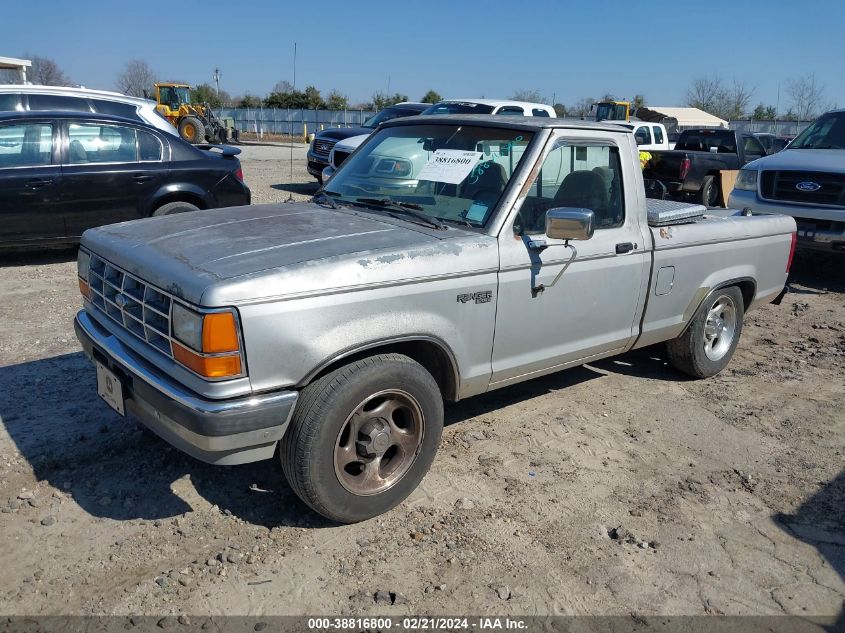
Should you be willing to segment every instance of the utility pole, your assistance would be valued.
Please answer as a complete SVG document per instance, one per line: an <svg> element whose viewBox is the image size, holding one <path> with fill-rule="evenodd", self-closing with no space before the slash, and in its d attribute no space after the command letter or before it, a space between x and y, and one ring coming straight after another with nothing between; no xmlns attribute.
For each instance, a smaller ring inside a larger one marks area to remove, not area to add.
<svg viewBox="0 0 845 633"><path fill-rule="evenodd" d="M222 74L219 69L220 68L215 68L213 75L213 80L215 81L216 87L216 93L219 100L219 81L222 75Z"/></svg>

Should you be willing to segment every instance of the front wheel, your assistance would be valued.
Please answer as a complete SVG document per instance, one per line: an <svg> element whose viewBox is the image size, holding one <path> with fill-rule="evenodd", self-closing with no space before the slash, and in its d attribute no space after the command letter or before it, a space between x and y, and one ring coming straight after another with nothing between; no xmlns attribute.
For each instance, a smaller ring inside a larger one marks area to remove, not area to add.
<svg viewBox="0 0 845 633"><path fill-rule="evenodd" d="M720 372L729 362L738 344L742 330L744 314L744 303L742 294L737 287L733 286L714 291L700 306L686 330L681 336L667 342L666 347L670 361L676 369L697 378L710 377Z"/></svg>
<svg viewBox="0 0 845 633"><path fill-rule="evenodd" d="M439 444L443 423L443 400L437 384L428 371L409 357L398 354L381 354L350 363L322 377L303 390L290 425L281 443L280 454L283 471L293 491L309 506L324 517L343 523L362 521L386 512L404 500L418 485L430 467Z"/></svg>

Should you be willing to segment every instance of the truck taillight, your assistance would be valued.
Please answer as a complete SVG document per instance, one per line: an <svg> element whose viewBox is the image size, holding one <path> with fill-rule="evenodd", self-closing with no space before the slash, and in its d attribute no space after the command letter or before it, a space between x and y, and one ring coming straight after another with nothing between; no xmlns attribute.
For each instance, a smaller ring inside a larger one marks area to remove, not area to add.
<svg viewBox="0 0 845 633"><path fill-rule="evenodd" d="M234 176L238 181L243 182L244 180L242 168L239 166L234 172Z"/></svg>
<svg viewBox="0 0 845 633"><path fill-rule="evenodd" d="M681 180L685 179L689 171L691 164L691 160L687 157L682 160L680 167L680 178Z"/></svg>
<svg viewBox="0 0 845 633"><path fill-rule="evenodd" d="M790 250L786 266L786 273L788 274L790 270L793 260L796 247L797 239L797 233L793 232L791 235L791 243Z"/></svg>

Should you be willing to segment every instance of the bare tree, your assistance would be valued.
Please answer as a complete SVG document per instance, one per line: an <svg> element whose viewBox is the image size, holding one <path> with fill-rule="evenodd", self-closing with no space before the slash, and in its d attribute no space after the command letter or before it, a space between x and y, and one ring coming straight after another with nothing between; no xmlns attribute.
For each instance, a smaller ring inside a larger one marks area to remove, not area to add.
<svg viewBox="0 0 845 633"><path fill-rule="evenodd" d="M581 98L578 102L567 108L567 115L575 117L585 117L591 114L593 103L596 101L592 98Z"/></svg>
<svg viewBox="0 0 845 633"><path fill-rule="evenodd" d="M512 100L536 103L544 103L543 97L538 90L519 90L514 92L511 98Z"/></svg>
<svg viewBox="0 0 845 633"><path fill-rule="evenodd" d="M747 114L755 89L744 81L734 78L731 86L725 86L717 75L695 78L687 91L687 105L698 108L715 116L728 120L743 118Z"/></svg>
<svg viewBox="0 0 845 633"><path fill-rule="evenodd" d="M123 71L117 76L116 86L119 91L129 96L140 97L145 97L150 93L156 80L155 74L145 61L138 59L134 59L127 62Z"/></svg>
<svg viewBox="0 0 845 633"><path fill-rule="evenodd" d="M287 94L294 92L294 87L289 81L285 80L281 80L276 83L271 91L273 93Z"/></svg>
<svg viewBox="0 0 845 633"><path fill-rule="evenodd" d="M827 101L824 85L817 80L813 74L795 79L788 80L787 93L790 98L790 106L789 111L800 121L812 120L825 111L831 108L831 104Z"/></svg>
<svg viewBox="0 0 845 633"><path fill-rule="evenodd" d="M60 68L54 60L48 58L37 56L31 56L32 65L28 72L28 80L34 84L41 85L63 86L72 84L70 80Z"/></svg>

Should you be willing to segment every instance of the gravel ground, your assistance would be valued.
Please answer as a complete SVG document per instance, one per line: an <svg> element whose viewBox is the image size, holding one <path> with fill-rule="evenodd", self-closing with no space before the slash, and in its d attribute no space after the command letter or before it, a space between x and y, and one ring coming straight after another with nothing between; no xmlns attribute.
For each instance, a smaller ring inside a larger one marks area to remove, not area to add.
<svg viewBox="0 0 845 633"><path fill-rule="evenodd" d="M385 516L354 526L331 526L306 509L289 490L275 461L234 467L212 467L186 457L96 399L94 367L80 354L71 319L80 305L72 253L6 258L0 267L0 316L6 325L0 351L0 614L418 614L422 613L575 614L840 614L845 594L845 472L843 466L845 371L845 277L840 259L799 257L782 306L766 306L749 315L740 346L728 370L714 379L690 382L666 367L661 348L647 349L447 406L447 424L434 468L411 498ZM245 147L242 164L256 203L306 197L317 188L303 168L304 147L296 146L292 179L287 147Z"/></svg>

